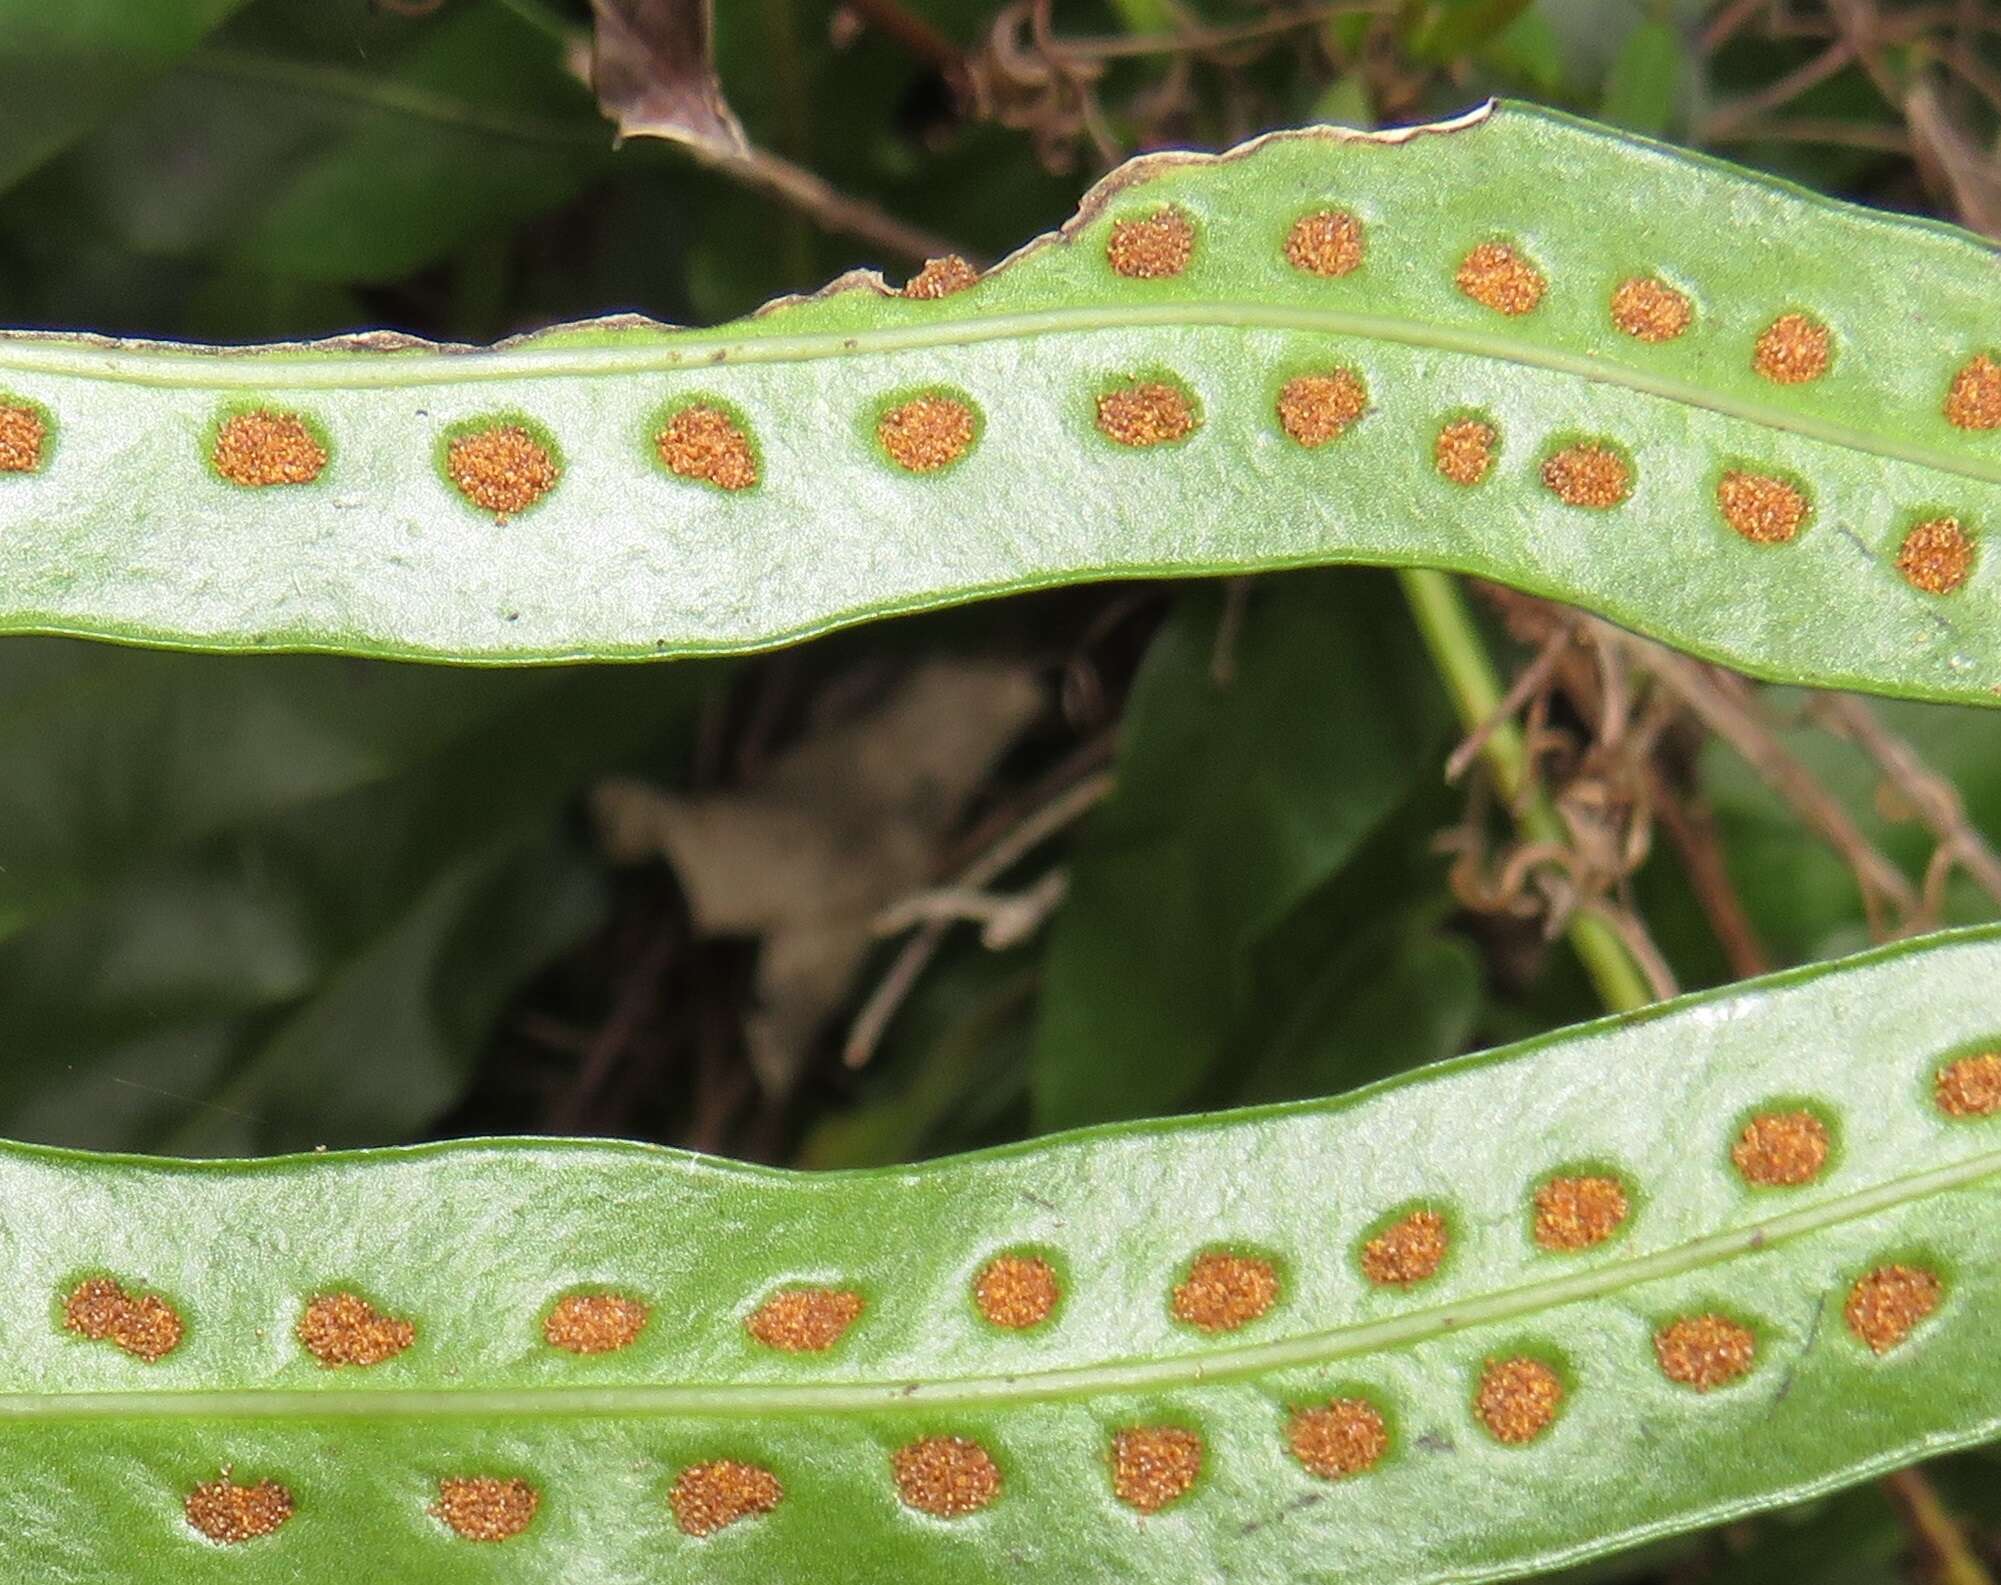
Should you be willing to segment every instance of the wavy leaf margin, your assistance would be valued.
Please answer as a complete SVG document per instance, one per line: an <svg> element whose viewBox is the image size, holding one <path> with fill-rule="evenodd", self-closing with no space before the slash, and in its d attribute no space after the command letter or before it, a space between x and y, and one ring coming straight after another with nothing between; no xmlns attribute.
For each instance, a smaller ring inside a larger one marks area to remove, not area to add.
<svg viewBox="0 0 2001 1585"><path fill-rule="evenodd" d="M972 284L947 270L915 296L860 275L714 331L678 331L630 318L562 328L488 350L432 347L385 335L246 352L27 334L0 338L0 401L42 426L32 472L0 473L0 627L198 648L307 649L490 663L646 657L761 648L874 617L1083 578L1237 572L1329 561L1425 564L1475 573L1592 608L1682 647L1769 677L1987 704L2001 685L2001 579L1982 548L2001 504L2001 375L1994 247L1950 227L1869 212L1541 110L1505 104L1440 125L1373 137L1322 129L1272 135L1224 156L1148 155L1099 184L1071 223ZM295 417L326 444L310 482L247 488L216 473L216 427L244 407ZM458 498L443 460L453 437L500 426L542 444L555 488L483 511ZM674 470L659 437L690 401L742 430L755 482L726 488ZM1098 401L1137 384L1179 390L1196 428L1132 447L1107 438ZM884 415L919 399L960 407L915 472L882 446ZM1439 472L1445 425L1489 425L1491 468L1469 485ZM1353 376L1364 403L1323 384L1306 445L1278 411L1290 380ZM1288 251L1296 224L1346 214L1364 243L1343 274L1340 247Z"/></svg>

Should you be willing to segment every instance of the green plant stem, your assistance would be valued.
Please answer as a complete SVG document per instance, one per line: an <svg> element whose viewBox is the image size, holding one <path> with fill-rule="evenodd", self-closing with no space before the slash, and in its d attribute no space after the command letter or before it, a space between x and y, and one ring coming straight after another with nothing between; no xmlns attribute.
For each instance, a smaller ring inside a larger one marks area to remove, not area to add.
<svg viewBox="0 0 2001 1585"><path fill-rule="evenodd" d="M1493 722L1505 696L1490 656L1454 577L1431 569L1402 569L1398 574L1419 629L1465 730L1472 732L1492 723L1481 750L1501 794L1513 810L1521 836L1529 842L1565 843L1567 835L1547 798L1530 784L1528 755L1521 733L1512 721ZM1580 910L1572 913L1565 932L1605 1006L1616 1013L1648 1006L1655 999L1640 969L1615 931L1600 917Z"/></svg>
<svg viewBox="0 0 2001 1585"><path fill-rule="evenodd" d="M1993 1585L1989 1573L1972 1552L1956 1520L1947 1512L1921 1468L1910 1468L1885 1477L1883 1485L1900 1508L1923 1549L1930 1552L1936 1565L1936 1585Z"/></svg>

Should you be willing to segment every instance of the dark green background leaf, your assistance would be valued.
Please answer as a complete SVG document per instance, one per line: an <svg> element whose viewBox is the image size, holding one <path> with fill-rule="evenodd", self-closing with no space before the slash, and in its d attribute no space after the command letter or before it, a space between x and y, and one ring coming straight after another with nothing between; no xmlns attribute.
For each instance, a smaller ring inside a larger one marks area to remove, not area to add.
<svg viewBox="0 0 2001 1585"><path fill-rule="evenodd" d="M138 7L121 0L5 0L0 6L0 189L4 189L101 118L115 111L153 76L169 68L244 2L240 0L148 0Z"/></svg>
<svg viewBox="0 0 2001 1585"><path fill-rule="evenodd" d="M1153 1114L1189 1105L1251 1011L1251 953L1298 904L1335 875L1421 778L1434 775L1443 740L1443 705L1423 668L1410 629L1377 577L1288 578L1248 592L1242 610L1226 620L1221 590L1191 592L1152 645L1129 706L1118 765L1119 789L1089 824L1073 861L1071 891L1051 935L1035 1069L1037 1127L1046 1129Z"/></svg>
<svg viewBox="0 0 2001 1585"><path fill-rule="evenodd" d="M357 1143L417 1133L456 1099L501 1002L530 973L586 929L595 911L595 870L553 819L588 776L635 763L690 707L697 673L467 674L305 658L257 666L45 642L9 645L0 677L0 1044L13 1054L0 1079L0 1128L53 1142L226 1154Z"/></svg>

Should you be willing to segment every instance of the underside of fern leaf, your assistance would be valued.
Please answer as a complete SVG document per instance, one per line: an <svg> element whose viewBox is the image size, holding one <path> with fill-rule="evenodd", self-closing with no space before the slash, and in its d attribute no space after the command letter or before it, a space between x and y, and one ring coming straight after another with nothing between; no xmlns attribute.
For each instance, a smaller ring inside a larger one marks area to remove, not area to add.
<svg viewBox="0 0 2001 1585"><path fill-rule="evenodd" d="M231 1581L927 1581L1253 1579L1392 1584L1508 1577L1821 1491L2001 1430L2001 1366L1991 1324L2001 1246L2001 930L1983 928L1766 980L1410 1075L1342 1100L1087 1132L925 1166L808 1178L634 1146L516 1141L203 1165L6 1148L1 1155L0 1560L9 1579Z"/></svg>
<svg viewBox="0 0 2001 1585"><path fill-rule="evenodd" d="M308 649L494 663L748 650L878 615L1114 574L1186 575L1344 561L1453 567L1582 605L1681 647L1775 678L1985 704L2001 686L2001 580L1982 547L2001 515L2001 272L1992 246L1948 227L1871 213L1534 109L1504 107L1382 138L1319 130L1269 137L1223 157L1149 156L1101 183L1072 223L981 278L952 261L896 292L862 276L711 332L605 320L474 352L385 338L241 352L24 334L0 339L0 627L201 648Z"/></svg>

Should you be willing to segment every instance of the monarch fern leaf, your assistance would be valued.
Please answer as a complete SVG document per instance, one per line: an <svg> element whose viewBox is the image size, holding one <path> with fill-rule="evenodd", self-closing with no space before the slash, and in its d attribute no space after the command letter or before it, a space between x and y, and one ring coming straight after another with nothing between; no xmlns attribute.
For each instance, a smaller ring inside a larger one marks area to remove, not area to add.
<svg viewBox="0 0 2001 1585"><path fill-rule="evenodd" d="M0 338L0 629L86 634L182 647L311 649L493 663L747 650L884 614L1084 578L1215 573L1344 560L1457 568L1580 604L1680 646L1770 677L1984 703L2001 683L2001 579L1982 549L2001 512L2001 343L1994 248L1952 228L1868 212L1540 110L1505 105L1438 126L1373 138L1321 129L1272 136L1220 157L1150 156L1108 177L1071 223L984 276L945 260L895 292L864 276L711 331L620 320L566 327L482 351L382 337L241 352L29 334Z"/></svg>
<svg viewBox="0 0 2001 1585"><path fill-rule="evenodd" d="M1427 1069L1340 1100L1085 1132L930 1165L813 1177L616 1144L492 1141L232 1164L1 1150L0 1555L7 1577L53 1581L667 1581L1336 1580L1394 1585L1507 1577L1816 1492L2001 1430L2001 1366L1991 1336L2001 1232L2001 928L1930 938Z"/></svg>

